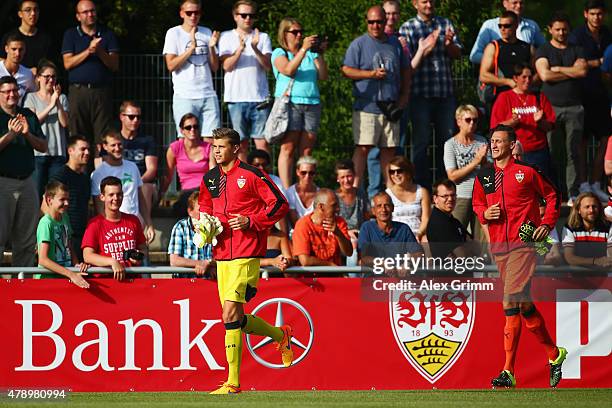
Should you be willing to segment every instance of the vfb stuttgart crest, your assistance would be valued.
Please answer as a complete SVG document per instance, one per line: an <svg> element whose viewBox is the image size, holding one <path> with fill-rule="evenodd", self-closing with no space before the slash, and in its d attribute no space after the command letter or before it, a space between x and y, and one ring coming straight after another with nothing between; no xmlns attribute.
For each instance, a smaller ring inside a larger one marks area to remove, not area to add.
<svg viewBox="0 0 612 408"><path fill-rule="evenodd" d="M521 183L524 179L525 174L521 171L519 170L515 175L515 180L516 178L517 182Z"/></svg>
<svg viewBox="0 0 612 408"><path fill-rule="evenodd" d="M468 291L428 292L408 291L390 291L390 319L396 340L402 352L411 365L426 379L433 384L443 376L459 358L468 343L472 330L475 317L475 293Z"/></svg>
<svg viewBox="0 0 612 408"><path fill-rule="evenodd" d="M241 189L245 186L246 182L246 179L243 177L241 177L237 179L237 184L240 189Z"/></svg>

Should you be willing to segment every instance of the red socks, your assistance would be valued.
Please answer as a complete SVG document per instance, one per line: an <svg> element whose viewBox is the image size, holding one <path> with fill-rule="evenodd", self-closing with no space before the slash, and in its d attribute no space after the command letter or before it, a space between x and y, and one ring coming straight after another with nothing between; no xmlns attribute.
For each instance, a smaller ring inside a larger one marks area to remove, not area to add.
<svg viewBox="0 0 612 408"><path fill-rule="evenodd" d="M504 369L514 373L514 367L517 350L521 332L521 325L520 308L513 308L504 310L506 316L506 320L504 330L504 340L505 360Z"/></svg>
<svg viewBox="0 0 612 408"><path fill-rule="evenodd" d="M544 345L549 361L554 361L558 356L558 349L552 340L546 328L544 320L538 310L534 306L532 309L523 313L523 316L527 329L534 333L539 342Z"/></svg>

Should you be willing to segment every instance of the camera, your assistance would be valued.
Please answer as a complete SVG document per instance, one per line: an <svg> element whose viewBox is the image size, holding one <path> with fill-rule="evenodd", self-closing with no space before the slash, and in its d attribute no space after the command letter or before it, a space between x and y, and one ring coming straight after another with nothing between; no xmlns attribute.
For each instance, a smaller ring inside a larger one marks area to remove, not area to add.
<svg viewBox="0 0 612 408"><path fill-rule="evenodd" d="M266 109L272 106L274 102L274 98L272 96L268 95L265 100L255 106L256 110L261 110Z"/></svg>
<svg viewBox="0 0 612 408"><path fill-rule="evenodd" d="M130 250L125 250L123 253L123 260L126 261L132 260L136 261L141 262L144 260L144 253L141 252L135 249L128 249Z"/></svg>
<svg viewBox="0 0 612 408"><path fill-rule="evenodd" d="M395 101L376 101L377 105L384 115L389 121L396 122L401 118L402 114L402 110Z"/></svg>
<svg viewBox="0 0 612 408"><path fill-rule="evenodd" d="M321 46L323 42L327 41L328 37L322 34L318 34L316 38L312 44L310 51L314 53L321 53L322 51Z"/></svg>

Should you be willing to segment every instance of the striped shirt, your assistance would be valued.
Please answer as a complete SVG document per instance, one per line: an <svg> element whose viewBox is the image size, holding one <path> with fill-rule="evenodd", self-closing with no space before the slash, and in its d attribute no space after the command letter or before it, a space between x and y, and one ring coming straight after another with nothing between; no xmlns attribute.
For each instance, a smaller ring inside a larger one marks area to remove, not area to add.
<svg viewBox="0 0 612 408"><path fill-rule="evenodd" d="M574 246L574 252L576 256L587 257L606 257L608 253L608 249L612 249L612 226L606 221L601 221L596 223L593 229L588 232L582 224L579 229L574 229L566 224L563 229L562 242L564 246L569 245Z"/></svg>

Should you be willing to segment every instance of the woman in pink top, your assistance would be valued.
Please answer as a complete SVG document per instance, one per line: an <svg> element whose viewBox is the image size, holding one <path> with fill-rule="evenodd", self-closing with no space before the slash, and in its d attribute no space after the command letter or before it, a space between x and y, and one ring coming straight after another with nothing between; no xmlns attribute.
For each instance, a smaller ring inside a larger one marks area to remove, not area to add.
<svg viewBox="0 0 612 408"><path fill-rule="evenodd" d="M173 207L177 217L181 218L187 215L187 200L190 194L194 191L199 190L201 180L204 174L211 168L215 166L214 156L211 153L211 144L203 140L200 135L198 122L198 118L191 113L187 113L181 119L179 125L181 133L183 137L171 143L166 152L166 161L167 173L162 183L161 190L162 194L165 193L173 179L175 170L176 169L181 187L179 198Z"/></svg>

